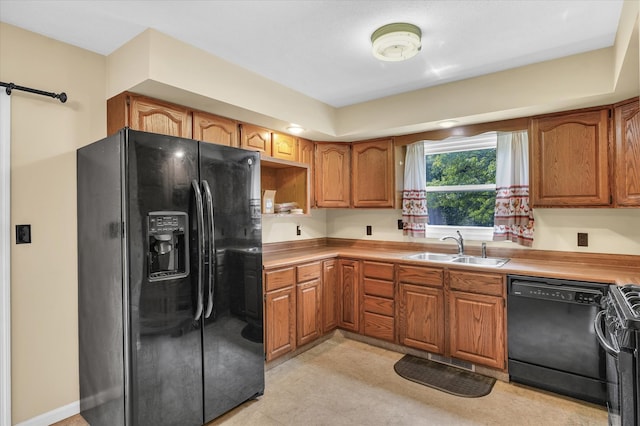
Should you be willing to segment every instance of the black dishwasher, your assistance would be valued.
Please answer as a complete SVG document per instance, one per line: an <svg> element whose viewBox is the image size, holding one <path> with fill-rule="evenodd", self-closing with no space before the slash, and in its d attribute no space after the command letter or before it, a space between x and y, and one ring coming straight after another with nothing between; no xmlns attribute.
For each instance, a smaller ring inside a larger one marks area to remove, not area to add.
<svg viewBox="0 0 640 426"><path fill-rule="evenodd" d="M607 395L606 366L605 352L598 343L593 324L601 303L608 290L608 284L509 275L507 282L508 365L510 380L605 406Z"/></svg>

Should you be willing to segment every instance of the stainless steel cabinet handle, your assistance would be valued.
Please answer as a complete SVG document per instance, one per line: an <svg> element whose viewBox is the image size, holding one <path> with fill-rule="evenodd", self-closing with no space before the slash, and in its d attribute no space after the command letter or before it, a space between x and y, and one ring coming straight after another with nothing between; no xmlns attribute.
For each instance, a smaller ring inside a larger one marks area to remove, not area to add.
<svg viewBox="0 0 640 426"><path fill-rule="evenodd" d="M594 327L596 334L596 336L600 344L607 353L615 357L617 357L619 353L619 349L615 348L612 344L607 341L604 335L601 327L602 321L602 317L605 312L604 310L599 311L594 320Z"/></svg>
<svg viewBox="0 0 640 426"><path fill-rule="evenodd" d="M198 294L196 312L194 316L194 320L197 321L201 318L203 309L203 275L204 273L203 256L205 240L204 233L204 224L203 201L198 182L196 180L192 180L192 186L195 192L197 229L197 237L198 275Z"/></svg>
<svg viewBox="0 0 640 426"><path fill-rule="evenodd" d="M214 262L216 261L215 244L215 227L212 197L210 187L207 181L203 179L202 184L206 202L208 223L207 229L209 245L208 284L207 306L205 312L205 318L209 318L212 312L213 306L215 274Z"/></svg>

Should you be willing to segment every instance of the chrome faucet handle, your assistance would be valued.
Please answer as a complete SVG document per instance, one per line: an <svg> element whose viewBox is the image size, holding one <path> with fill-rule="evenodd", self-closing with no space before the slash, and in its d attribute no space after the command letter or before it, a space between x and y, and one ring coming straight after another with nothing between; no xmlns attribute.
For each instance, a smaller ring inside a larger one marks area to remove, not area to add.
<svg viewBox="0 0 640 426"><path fill-rule="evenodd" d="M464 255L464 240L459 230L457 230L456 233L458 234L459 238L458 242L459 248L459 253L460 255Z"/></svg>

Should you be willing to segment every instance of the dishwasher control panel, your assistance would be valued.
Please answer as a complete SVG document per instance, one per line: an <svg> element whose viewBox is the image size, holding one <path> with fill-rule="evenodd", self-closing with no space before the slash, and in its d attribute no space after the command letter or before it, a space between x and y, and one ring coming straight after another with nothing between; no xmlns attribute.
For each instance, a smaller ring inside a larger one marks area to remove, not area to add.
<svg viewBox="0 0 640 426"><path fill-rule="evenodd" d="M518 296L549 300L554 300L566 302L570 302L584 304L599 304L603 295L600 291L592 289L563 286L558 286L532 282L514 281L510 284L509 294L513 296Z"/></svg>

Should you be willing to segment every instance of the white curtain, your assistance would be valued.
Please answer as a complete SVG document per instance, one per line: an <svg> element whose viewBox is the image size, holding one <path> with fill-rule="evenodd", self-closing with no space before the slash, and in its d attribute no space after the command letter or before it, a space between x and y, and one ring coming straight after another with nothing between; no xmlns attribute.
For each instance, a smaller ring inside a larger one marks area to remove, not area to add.
<svg viewBox="0 0 640 426"><path fill-rule="evenodd" d="M0 425L11 425L11 363L10 356L11 352L10 293L10 177L10 97L3 89L0 93Z"/></svg>
<svg viewBox="0 0 640 426"><path fill-rule="evenodd" d="M404 180L404 185L402 205L403 235L414 237L426 237L426 226L428 222L428 216L426 194L426 168L423 142L418 142L408 146L405 159Z"/></svg>
<svg viewBox="0 0 640 426"><path fill-rule="evenodd" d="M530 247L533 243L534 225L533 211L529 203L529 159L527 130L515 132L498 132L497 138L496 163L496 199L494 219L494 241L503 241L508 240L524 246Z"/></svg>

